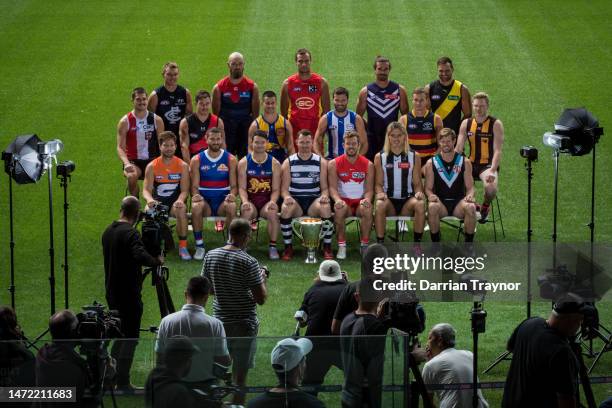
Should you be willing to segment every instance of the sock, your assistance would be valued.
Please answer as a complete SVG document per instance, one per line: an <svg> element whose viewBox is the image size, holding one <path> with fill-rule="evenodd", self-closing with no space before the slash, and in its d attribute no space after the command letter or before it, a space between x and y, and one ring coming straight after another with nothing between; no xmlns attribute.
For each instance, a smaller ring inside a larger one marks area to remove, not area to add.
<svg viewBox="0 0 612 408"><path fill-rule="evenodd" d="M269 243L269 247L276 247L276 241L274 240L270 240Z"/></svg>
<svg viewBox="0 0 612 408"><path fill-rule="evenodd" d="M346 241L338 241L338 246L341 247L346 247Z"/></svg>
<svg viewBox="0 0 612 408"><path fill-rule="evenodd" d="M204 247L204 243L202 235L202 231L194 231L193 233L196 246L197 247Z"/></svg>
<svg viewBox="0 0 612 408"><path fill-rule="evenodd" d="M483 201L483 204L481 206L481 211L484 210L484 211L488 210L490 205L489 203L484 203Z"/></svg>
<svg viewBox="0 0 612 408"><path fill-rule="evenodd" d="M333 232L333 227L331 228L326 228L324 233L323 240L323 244L326 245L331 245ZM324 218L321 220L326 221L328 221L332 222L331 218Z"/></svg>
<svg viewBox="0 0 612 408"><path fill-rule="evenodd" d="M360 241L361 246L367 246L369 243L369 237L366 236L366 237L361 238Z"/></svg>
<svg viewBox="0 0 612 408"><path fill-rule="evenodd" d="M376 238L377 242L378 243L382 243L380 244L384 243L385 237L384 239L384 235L383 237L378 237Z"/></svg>
<svg viewBox="0 0 612 408"><path fill-rule="evenodd" d="M413 234L413 238L414 242L421 242L423 234L422 232L420 233L414 232Z"/></svg>
<svg viewBox="0 0 612 408"><path fill-rule="evenodd" d="M431 232L431 241L434 242L440 242L441 237L440 236L440 232L435 233Z"/></svg>
<svg viewBox="0 0 612 408"><path fill-rule="evenodd" d="M281 218L280 220L281 226L281 230L285 246L291 246L292 244L292 230L291 223L292 219L290 218Z"/></svg>
<svg viewBox="0 0 612 408"><path fill-rule="evenodd" d="M179 236L179 248L187 248L187 237L183 236Z"/></svg>
<svg viewBox="0 0 612 408"><path fill-rule="evenodd" d="M475 234L473 233L471 234L465 233L465 242L473 242L474 240L474 238Z"/></svg>

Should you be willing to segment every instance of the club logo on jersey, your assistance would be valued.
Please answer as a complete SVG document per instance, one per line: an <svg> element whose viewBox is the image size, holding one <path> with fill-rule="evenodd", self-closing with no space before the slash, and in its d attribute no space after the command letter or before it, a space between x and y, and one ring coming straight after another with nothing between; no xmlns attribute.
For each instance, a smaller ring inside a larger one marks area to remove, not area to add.
<svg viewBox="0 0 612 408"><path fill-rule="evenodd" d="M365 172L352 172L351 174L351 178L356 180L365 179Z"/></svg>
<svg viewBox="0 0 612 408"><path fill-rule="evenodd" d="M318 91L318 89L316 85L309 85L308 88L309 93L317 93Z"/></svg>
<svg viewBox="0 0 612 408"><path fill-rule="evenodd" d="M224 172L228 172L229 170L228 166L224 164L219 164L217 167L217 171Z"/></svg>
<svg viewBox="0 0 612 408"><path fill-rule="evenodd" d="M295 102L296 107L299 109L304 110L308 110L314 107L315 103L313 99L309 97L299 97Z"/></svg>
<svg viewBox="0 0 612 408"><path fill-rule="evenodd" d="M169 111L164 114L165 117L170 124L175 124L181 120L180 112L180 108L177 106L173 106Z"/></svg>
<svg viewBox="0 0 612 408"><path fill-rule="evenodd" d="M161 197L171 197L178 187L178 184L172 183L174 184L161 184L157 187L156 191L158 196Z"/></svg>
<svg viewBox="0 0 612 408"><path fill-rule="evenodd" d="M384 94L384 98L387 99L396 100L394 99L399 99L399 95L398 95L394 93L390 94Z"/></svg>

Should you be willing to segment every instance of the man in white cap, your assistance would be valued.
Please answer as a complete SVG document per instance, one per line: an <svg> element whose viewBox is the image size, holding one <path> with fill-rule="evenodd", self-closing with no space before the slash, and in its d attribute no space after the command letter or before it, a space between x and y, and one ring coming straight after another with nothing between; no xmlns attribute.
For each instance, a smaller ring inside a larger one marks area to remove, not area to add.
<svg viewBox="0 0 612 408"><path fill-rule="evenodd" d="M315 397L300 390L299 385L305 370L305 356L312 351L313 346L311 341L305 338L300 338L296 340L290 338L286 338L278 342L272 351L271 356L271 360L272 366L278 378L279 382L277 386L248 402L247 408L279 408L283 407L302 408L320 408L326 406Z"/></svg>
<svg viewBox="0 0 612 408"><path fill-rule="evenodd" d="M303 323L307 327L305 335L311 339L315 347L313 352L308 357L303 381L303 385L316 386L323 384L325 376L333 364L342 370L339 342L337 338L331 338L332 334L331 329L333 316L340 296L347 284L346 278L337 262L333 260L325 260L320 265L317 276L313 284L304 295L303 301L299 310L306 314ZM316 389L310 393L317 396Z"/></svg>

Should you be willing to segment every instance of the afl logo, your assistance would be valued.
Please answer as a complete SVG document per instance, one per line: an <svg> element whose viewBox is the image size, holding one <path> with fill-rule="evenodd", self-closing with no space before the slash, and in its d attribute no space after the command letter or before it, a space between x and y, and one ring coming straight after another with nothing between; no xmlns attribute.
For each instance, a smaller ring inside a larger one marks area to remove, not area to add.
<svg viewBox="0 0 612 408"><path fill-rule="evenodd" d="M295 102L296 107L299 109L304 110L308 110L314 107L315 103L313 99L309 97L299 97Z"/></svg>

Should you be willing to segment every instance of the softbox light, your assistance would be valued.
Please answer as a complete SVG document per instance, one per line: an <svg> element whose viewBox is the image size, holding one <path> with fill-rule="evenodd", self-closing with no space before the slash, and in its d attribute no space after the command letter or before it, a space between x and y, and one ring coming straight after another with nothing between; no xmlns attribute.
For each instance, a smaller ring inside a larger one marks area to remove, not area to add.
<svg viewBox="0 0 612 408"><path fill-rule="evenodd" d="M574 156L579 156L589 154L594 145L598 142L599 138L603 133L603 129L599 127L599 121L589 111L584 108L574 108L572 109L565 109L555 124L555 133L561 135L569 137L571 142L568 147L567 152Z"/></svg>
<svg viewBox="0 0 612 408"><path fill-rule="evenodd" d="M38 145L41 141L36 134L19 136L10 144L2 154L2 158L5 162L5 172L18 184L36 183L44 173L44 166L42 161L38 152Z"/></svg>

